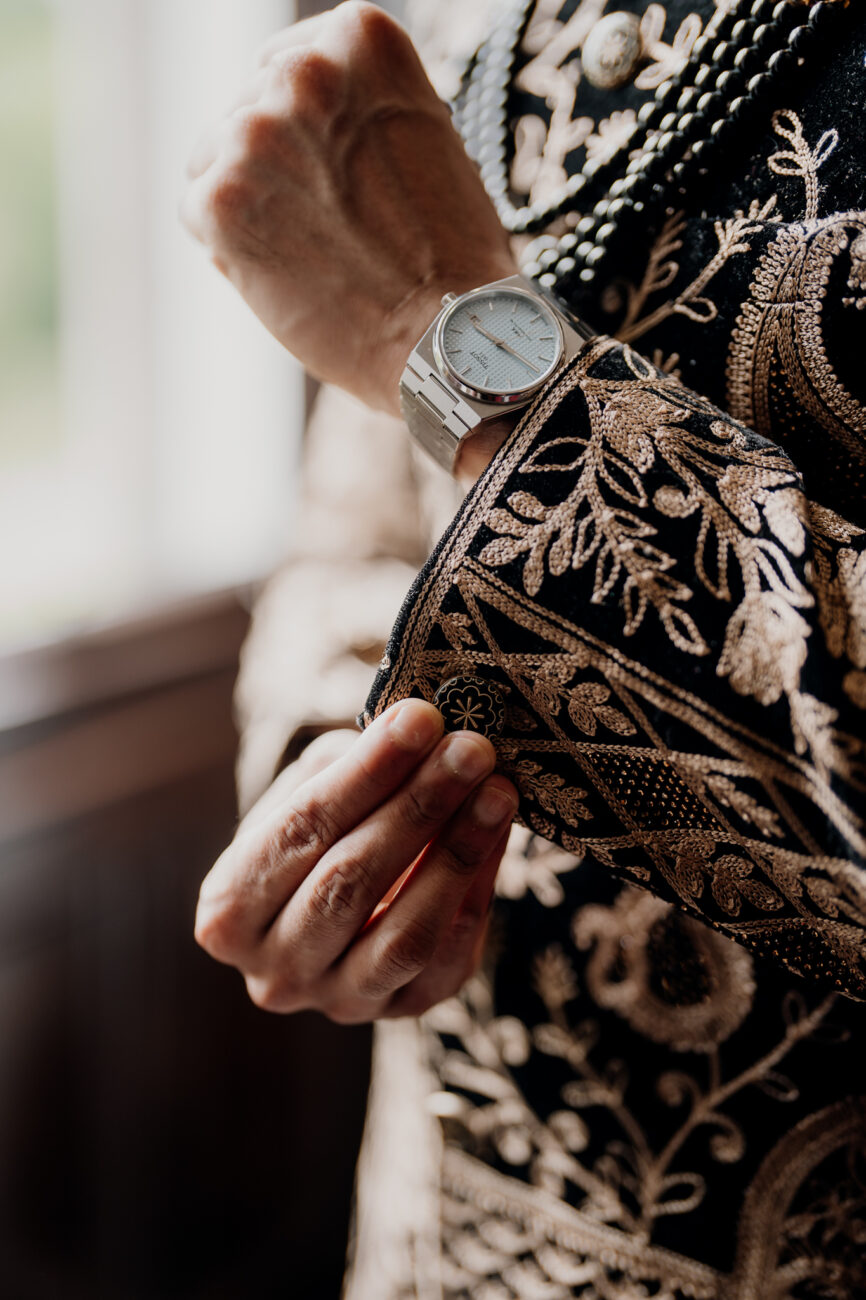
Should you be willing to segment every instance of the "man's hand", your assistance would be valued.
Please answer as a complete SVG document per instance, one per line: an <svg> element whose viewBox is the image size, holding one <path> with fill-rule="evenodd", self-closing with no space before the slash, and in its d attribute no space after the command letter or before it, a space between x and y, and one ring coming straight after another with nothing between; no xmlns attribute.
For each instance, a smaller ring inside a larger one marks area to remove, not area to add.
<svg viewBox="0 0 866 1300"><path fill-rule="evenodd" d="M336 760L285 796L276 787L250 815L203 883L196 921L196 939L213 957L240 968L255 1004L280 1013L315 1007L342 1024L419 1013L457 991L479 961L494 880L517 805L516 789L503 777L492 775L496 754L488 740L470 731L444 736L441 716L433 706L413 698L392 706Z"/></svg>
<svg viewBox="0 0 866 1300"><path fill-rule="evenodd" d="M516 272L505 233L451 122L447 107L438 99L404 30L375 5L353 1L290 27L265 45L259 72L231 114L200 143L190 163L191 180L183 204L183 219L270 331L318 378L337 384L374 407L398 414L398 379L411 350L436 314L444 291L459 292Z"/></svg>

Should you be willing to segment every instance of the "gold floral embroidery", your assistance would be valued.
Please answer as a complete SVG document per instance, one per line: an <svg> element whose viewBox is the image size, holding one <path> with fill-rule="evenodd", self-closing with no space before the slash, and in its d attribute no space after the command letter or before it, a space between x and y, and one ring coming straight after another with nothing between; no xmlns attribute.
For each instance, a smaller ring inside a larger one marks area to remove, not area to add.
<svg viewBox="0 0 866 1300"><path fill-rule="evenodd" d="M554 908L564 900L565 892L559 877L574 871L580 860L521 828L515 828L512 832L506 852L496 878L496 893L498 897L513 900L521 899L530 891L544 907Z"/></svg>
<svg viewBox="0 0 866 1300"><path fill-rule="evenodd" d="M665 894L749 948L866 996L866 838L862 733L846 736L838 720L845 698L866 711L866 563L863 531L806 497L791 462L679 385L680 357L654 353L655 371L625 349L626 374L591 372L606 343L541 402L503 455L417 594L378 709L404 694L436 687L457 655L510 691L500 764L520 779L526 821L569 852L521 832L500 873L498 894L555 908L580 895L579 855ZM443 1163L443 1297L450 1300L586 1295L601 1300L823 1296L849 1300L864 1279L866 1100L846 1100L802 1119L762 1158L738 1219L733 1272L723 1273L656 1246L662 1221L706 1211L714 1163L743 1167L763 1135L746 1133L736 1119L743 1091L758 1087L780 1108L798 1096L790 1050L827 1030L831 1001L786 999L782 1029L751 1060L726 1070L726 1050L753 1013L755 970L751 953L658 898L625 886L613 903L583 905L571 918L577 961L561 923L548 927L555 939L526 956L543 1021L532 1028L496 1012L492 991L483 979L432 1014L438 1067L448 1092L438 1102L452 1138ZM773 118L781 144L771 171L803 184L807 217L789 229L774 194L714 223L717 251L682 290L679 284L686 219L671 213L657 240L642 282L628 290L622 337L631 342L678 315L699 328L719 318L718 275L734 260L753 254L758 267L734 342L747 354L746 332L768 307L754 337L784 353L790 390L831 429L838 418L855 456L860 410L832 372L819 331L796 333L787 305L824 303L826 266L846 257L847 308L866 309L866 229L862 212L820 218L818 170L838 143L833 131L809 143L795 113ZM595 1015L568 1016L581 994L661 1050L683 1053L673 1066L632 1079L620 1060L608 1058ZM518 166L528 189L565 170L540 118L528 119ZM539 1054L571 1076L549 1115L534 1111L519 1082ZM729 372L749 400L733 412L759 429L770 370ZM554 585L589 577L586 599L605 607L607 625L588 633L582 601L558 602ZM652 1093L669 1121L660 1143L645 1132L633 1103L639 1089ZM544 426L563 400L576 412L569 433L544 441ZM601 149L595 122L583 117L557 138ZM648 662L646 629L656 618L666 634L668 662ZM597 1118L617 1131L600 1157L593 1147ZM542 0L535 9L554 29L559 4ZM693 530L678 545L667 526Z"/></svg>
<svg viewBox="0 0 866 1300"><path fill-rule="evenodd" d="M654 90L666 80L677 75L688 62L695 44L702 31L702 20L697 14L689 14L682 21L670 44L663 40L667 19L666 8L660 4L654 3L649 5L641 20L641 35L646 53L651 62L638 75L635 80L636 88Z"/></svg>
<svg viewBox="0 0 866 1300"><path fill-rule="evenodd" d="M819 218L818 170L839 144L837 131L826 131L812 148L806 140L798 115L785 109L774 114L773 126L785 146L767 160L774 174L802 179L805 191L805 214L802 222L784 224L758 261L750 289L731 336L727 367L728 404L732 414L768 436L774 430L770 405L771 371L780 373L800 407L842 444L848 454L866 462L866 411L837 376L827 355L823 333L823 310L834 263L847 254L850 270L847 284L859 294L866 237L866 213L845 212ZM842 302L860 308L862 295Z"/></svg>
<svg viewBox="0 0 866 1300"><path fill-rule="evenodd" d="M803 688L802 671L820 626L838 656L862 645L850 584L861 580L862 530L805 501L789 461L620 345L600 340L538 406L492 476L414 606L422 618L407 632L379 707L420 687L426 693L454 671L455 653L427 644L425 629L449 592L448 618L460 611L460 639L474 638L463 656L477 673L493 669L510 696L507 731L498 743L502 765L518 781L529 826L573 854L588 852L615 871L664 884L699 916L722 916L728 932L797 966L826 971L854 993L866 989L866 891L856 867L821 855L790 803L818 809L855 854L866 851L863 815L832 782L838 776L854 790L866 787L861 740L839 730L837 710ZM589 575L589 602L608 606L626 639L654 615L674 650L687 659L716 654L716 676L761 708L787 703L792 738L787 751L727 716L677 683L675 672L661 677L552 611L547 585L583 571ZM585 415L572 434L535 440L556 405L579 397ZM696 541L661 545L665 520ZM813 554L813 586L806 587L802 571L808 530ZM701 626L714 602L720 606L711 637ZM504 645L490 622L504 619L513 632ZM522 628L540 649L528 654L518 648ZM689 582L675 557L695 555ZM471 559L465 552L482 529L487 539ZM623 833L594 825L613 814ZM543 473L545 501L528 488ZM657 467L664 466L663 487L649 487ZM553 490L560 479L567 487L560 499ZM686 870L689 852L703 859ZM503 493L507 479L521 485Z"/></svg>
<svg viewBox="0 0 866 1300"><path fill-rule="evenodd" d="M581 0L568 18L562 20L563 0L538 0L531 13L522 44L522 52L529 57L515 79L515 87L543 101L548 114L547 120L537 113L523 113L514 126L514 155L510 177L512 191L532 203L544 202L564 185L569 176L568 156L585 145L587 160L595 166L627 146L638 122L633 108L617 109L600 121L580 111L580 88L584 75L580 56L583 45L606 11L608 0ZM704 26L698 13L686 14L669 41L664 38L669 23L666 4L651 3L642 16L639 24L640 52L632 82L638 90L650 92L683 69ZM716 13L709 23L710 29L727 6L727 0L716 0Z"/></svg>
<svg viewBox="0 0 866 1300"><path fill-rule="evenodd" d="M631 1078L623 1061L609 1057L595 1021L569 1018L569 1007L579 990L575 967L560 943L551 944L533 959L533 980L546 1014L530 1033L515 1017L494 1015L487 979L477 976L461 995L427 1014L436 1074L450 1092L437 1094L433 1104L447 1120L450 1136L443 1166L443 1279L446 1295L560 1294L548 1284L594 1283L588 1294L615 1299L644 1282L657 1294L730 1297L742 1300L769 1293L776 1270L808 1258L816 1271L832 1266L819 1238L844 1203L850 1214L846 1229L856 1241L866 1216L855 1183L837 1183L837 1197L822 1197L815 1176L822 1164L838 1155L851 1166L866 1138L866 1103L849 1101L801 1119L765 1156L748 1191L736 1235L735 1268L729 1276L654 1246L656 1227L671 1216L687 1216L705 1203L706 1179L689 1164L704 1146L712 1163L737 1165L745 1157L748 1140L734 1114L742 1093L759 1087L776 1107L790 1105L800 1096L796 1081L782 1072L795 1046L812 1038L827 1021L833 997L809 1006L793 992L783 998L780 1032L754 1056L728 1069L726 1043L752 1013L754 989L751 960L741 949L638 891L624 889L611 905L587 904L573 914L574 939L589 955L581 977L597 1006L609 1009L669 1054L655 1076ZM535 1054L566 1064L560 1104L544 1116L533 1108L518 1079ZM651 1136L642 1119L641 1098L654 1095L669 1117ZM488 1168L487 1151L495 1152L500 1164L527 1173L509 1178ZM599 1156L597 1132L609 1134Z"/></svg>
<svg viewBox="0 0 866 1300"><path fill-rule="evenodd" d="M731 259L750 251L749 237L759 233L766 223L781 221L776 209L777 199L774 195L762 203L753 199L746 211L737 210L732 218L716 220L713 226L719 248L710 260L687 286L652 310L642 314L648 300L670 286L679 274L680 266L675 256L682 247L682 236L686 226L683 213L674 213L667 217L651 249L644 275L639 286L627 286L628 300L625 314L616 335L622 342L633 342L672 316L681 314L700 326L712 322L718 315L717 304L704 293L711 282Z"/></svg>
<svg viewBox="0 0 866 1300"><path fill-rule="evenodd" d="M609 117L601 120L598 124L596 130L585 137L586 157L596 164L606 161L627 144L637 126L637 116L633 109L613 111Z"/></svg>
<svg viewBox="0 0 866 1300"><path fill-rule="evenodd" d="M709 1053L737 1029L750 1011L755 987L752 959L743 949L689 918L678 915L666 903L634 889L624 888L612 906L588 905L578 910L572 926L576 948L593 950L583 977L596 1004L614 1010L638 1032L654 1041L666 1043L678 1051ZM660 963L658 951L672 931L677 938L667 963Z"/></svg>
<svg viewBox="0 0 866 1300"><path fill-rule="evenodd" d="M542 1187L522 1184L456 1147L446 1148L442 1169L443 1300L510 1300L527 1295L562 1300L579 1293L597 1300L639 1300L651 1294L662 1300L754 1300L758 1297L808 1295L848 1300L862 1292L864 1281L862 1242L864 1218L862 1165L866 1132L866 1103L863 1099L828 1107L800 1123L770 1151L749 1190L737 1224L738 1248L735 1270L727 1275L669 1250L660 1249L568 1205Z"/></svg>

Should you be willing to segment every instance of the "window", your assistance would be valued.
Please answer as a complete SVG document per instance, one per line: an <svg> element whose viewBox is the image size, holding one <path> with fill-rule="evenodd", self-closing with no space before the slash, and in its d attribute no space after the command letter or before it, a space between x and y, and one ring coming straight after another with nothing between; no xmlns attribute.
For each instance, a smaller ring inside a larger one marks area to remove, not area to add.
<svg viewBox="0 0 866 1300"><path fill-rule="evenodd" d="M48 637L193 593L249 580L273 568L285 545L303 408L303 376L180 227L176 216L186 157L201 128L223 111L250 69L257 44L294 17L295 6L285 0L0 0L0 433L0 641L6 646Z"/></svg>

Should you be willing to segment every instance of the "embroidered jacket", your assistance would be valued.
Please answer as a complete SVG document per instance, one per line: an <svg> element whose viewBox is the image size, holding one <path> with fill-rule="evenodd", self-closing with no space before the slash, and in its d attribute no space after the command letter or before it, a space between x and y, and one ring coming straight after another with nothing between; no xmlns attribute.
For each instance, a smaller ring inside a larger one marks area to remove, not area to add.
<svg viewBox="0 0 866 1300"><path fill-rule="evenodd" d="M605 1297L845 1298L866 1293L866 1108L862 1061L866 978L866 373L866 128L863 105L866 16L855 12L842 39L797 66L749 116L733 147L681 197L672 182L590 285L562 266L563 248L579 250L581 207L559 212L525 252L541 269L560 261L559 292L602 333L538 398L455 516L406 598L368 703L367 718L409 693L431 699L447 681L466 721L505 713L497 744L501 766L520 787L522 820L500 874L486 965L459 997L433 1010L416 1040L410 1026L385 1026L360 1201L360 1234L350 1300ZM586 40L608 14L604 0L537 0L527 18L508 94L508 183L514 202L541 205L580 167L627 155L644 100L687 61L701 32L726 3L622 1L640 23L642 60L624 85L588 85Z"/></svg>

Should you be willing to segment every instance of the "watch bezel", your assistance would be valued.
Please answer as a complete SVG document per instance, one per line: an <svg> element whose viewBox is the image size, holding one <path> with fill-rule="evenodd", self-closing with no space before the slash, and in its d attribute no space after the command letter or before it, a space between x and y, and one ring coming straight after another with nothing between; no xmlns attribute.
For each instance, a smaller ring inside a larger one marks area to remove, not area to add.
<svg viewBox="0 0 866 1300"><path fill-rule="evenodd" d="M488 284L460 295L444 309L437 320L432 343L433 356L438 370L459 392L476 400L502 406L525 404L548 380L561 363L565 348L562 326L553 309L540 295L517 285L492 286ZM488 298L495 295L524 297L546 314L555 329L557 343L555 355L545 372L522 389L507 392L469 383L450 363L443 342L443 335L448 322L454 313L468 302L478 298Z"/></svg>

